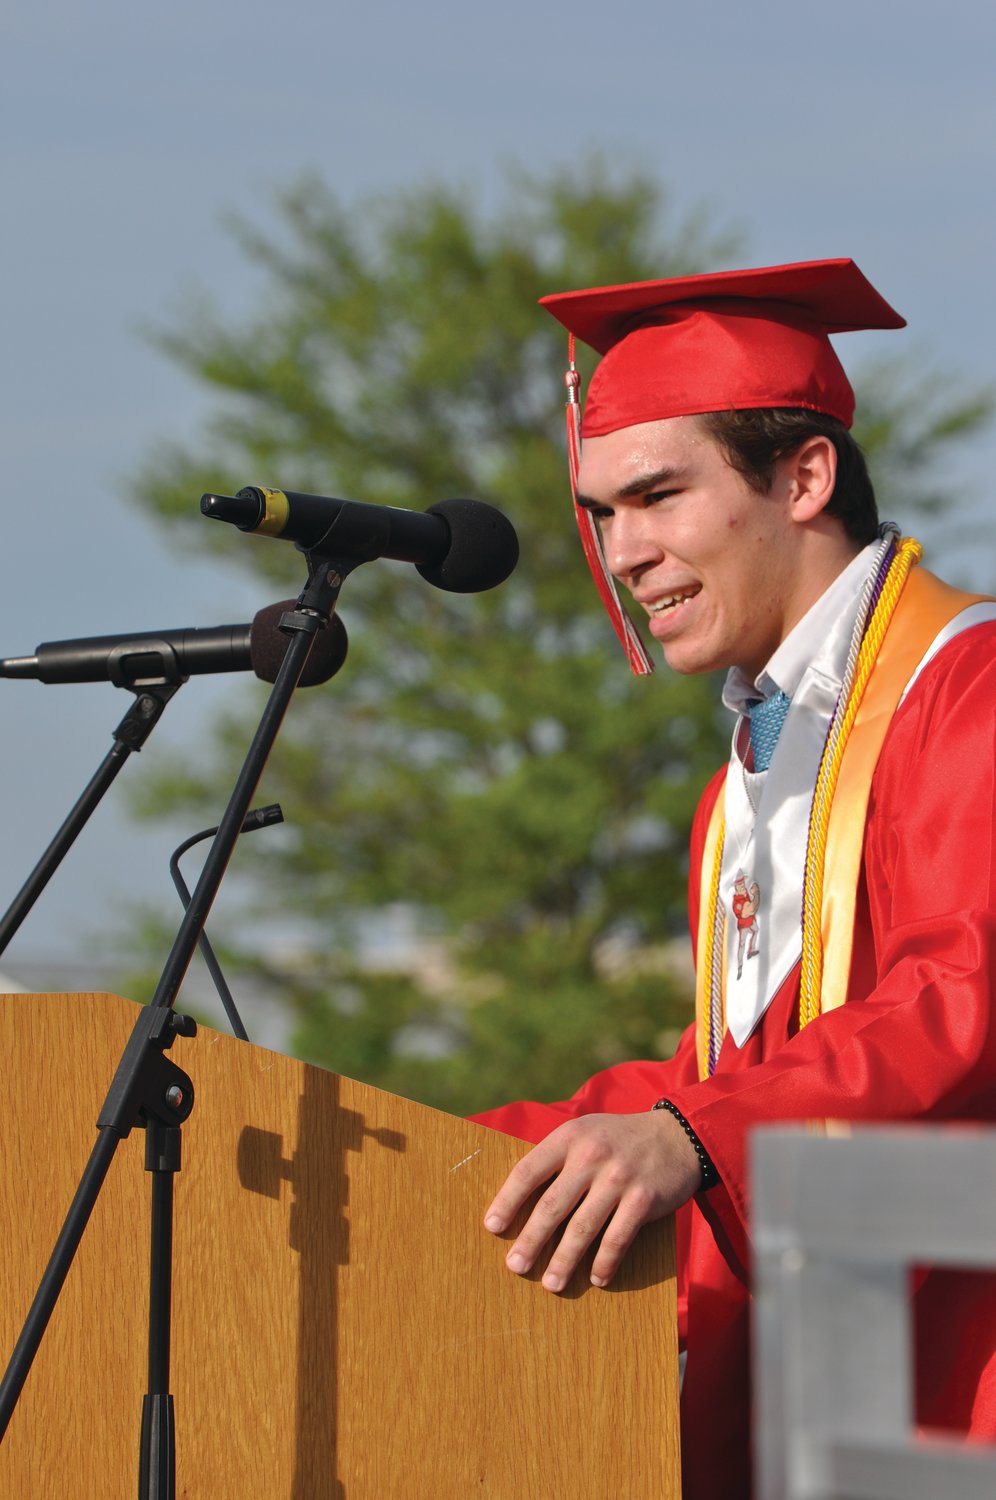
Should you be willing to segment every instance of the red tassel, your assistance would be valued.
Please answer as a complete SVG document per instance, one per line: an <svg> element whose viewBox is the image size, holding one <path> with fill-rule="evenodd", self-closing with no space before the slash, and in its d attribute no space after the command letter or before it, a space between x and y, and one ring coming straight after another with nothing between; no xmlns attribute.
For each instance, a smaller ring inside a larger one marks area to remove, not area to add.
<svg viewBox="0 0 996 1500"><path fill-rule="evenodd" d="M573 334L569 334L569 365L565 375L568 463L575 514L586 560L605 608L634 675L646 675L653 672L654 666L632 621L622 606L615 581L608 567L597 522L588 510L577 505L577 491L581 446L581 411L579 397L580 380L575 363L575 343Z"/></svg>

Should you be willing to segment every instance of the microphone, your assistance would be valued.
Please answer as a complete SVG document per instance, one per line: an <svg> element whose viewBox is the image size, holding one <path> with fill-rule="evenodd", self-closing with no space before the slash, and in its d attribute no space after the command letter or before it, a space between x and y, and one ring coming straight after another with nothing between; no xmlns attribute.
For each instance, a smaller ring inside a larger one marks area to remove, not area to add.
<svg viewBox="0 0 996 1500"><path fill-rule="evenodd" d="M102 636L39 644L33 656L0 659L0 678L37 679L46 683L75 683L110 680L116 686L134 689L165 681L180 682L194 675L251 670L264 681L274 682L290 638L278 628L281 616L297 606L293 599L268 606L257 613L251 624ZM348 651L348 637L337 614L316 637L299 685L308 686L329 680L341 667Z"/></svg>
<svg viewBox="0 0 996 1500"><path fill-rule="evenodd" d="M467 499L444 500L420 512L249 485L233 496L203 494L199 505L204 515L233 524L241 530L294 541L305 552L319 547L359 563L383 557L414 563L421 576L434 585L450 592L469 593L489 589L504 581L514 569L519 555L518 539L512 525L502 513L485 503Z"/></svg>

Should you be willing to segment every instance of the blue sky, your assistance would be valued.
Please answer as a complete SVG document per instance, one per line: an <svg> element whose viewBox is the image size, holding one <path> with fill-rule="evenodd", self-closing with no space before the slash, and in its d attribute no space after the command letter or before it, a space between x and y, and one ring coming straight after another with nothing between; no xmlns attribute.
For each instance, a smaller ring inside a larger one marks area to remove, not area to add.
<svg viewBox="0 0 996 1500"><path fill-rule="evenodd" d="M691 10L627 0L603 11L592 3L392 6L178 0L158 9L104 0L85 6L18 0L0 18L4 124L4 396L0 412L7 489L0 656L26 654L45 639L246 619L264 603L235 572L177 557L125 499L125 478L157 438L187 438L209 411L208 401L140 338L141 325L165 321L189 288L203 288L234 315L251 306L259 286L221 225L231 210L265 224L274 190L307 168L319 169L348 204L431 180L464 185L494 207L510 162L541 172L591 153L660 173L680 210L706 204L718 222L743 230L752 264L850 254L911 323L905 335L853 335L842 356L888 348L979 384L994 381L992 275L995 11L978 3L870 0L833 6L702 4ZM71 688L4 682L4 858L0 867L0 907L5 906L105 751L129 697L106 685ZM57 955L68 965L134 894L172 906L165 860L189 828L141 830L128 823L118 783L10 950L9 959ZM135 780L170 747L194 756L212 711L231 688L216 678L187 684L149 746L121 775ZM951 493L987 497L996 444L993 433L966 443L951 471ZM972 583L992 587L996 562L981 554Z"/></svg>

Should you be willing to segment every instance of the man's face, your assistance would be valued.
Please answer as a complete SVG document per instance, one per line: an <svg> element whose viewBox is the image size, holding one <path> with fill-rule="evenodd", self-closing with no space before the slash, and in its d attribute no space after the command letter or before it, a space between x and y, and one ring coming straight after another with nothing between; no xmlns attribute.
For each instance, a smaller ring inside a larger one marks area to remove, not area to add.
<svg viewBox="0 0 996 1500"><path fill-rule="evenodd" d="M667 663L681 674L738 666L754 678L810 604L799 552L801 528L791 518L792 483L785 466L778 464L770 494L760 495L728 464L723 452L696 417L678 417L637 425L583 441L578 500L599 520L609 567L649 615L651 634L661 643Z"/></svg>

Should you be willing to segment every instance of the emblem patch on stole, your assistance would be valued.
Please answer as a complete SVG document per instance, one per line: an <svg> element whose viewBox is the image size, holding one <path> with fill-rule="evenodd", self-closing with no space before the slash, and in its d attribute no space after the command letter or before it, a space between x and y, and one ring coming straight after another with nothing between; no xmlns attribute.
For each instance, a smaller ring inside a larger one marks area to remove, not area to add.
<svg viewBox="0 0 996 1500"><path fill-rule="evenodd" d="M739 869L735 878L732 908L737 928L737 980L741 978L744 959L757 956L759 931L757 913L760 903L760 890L756 880L748 887L744 871Z"/></svg>

